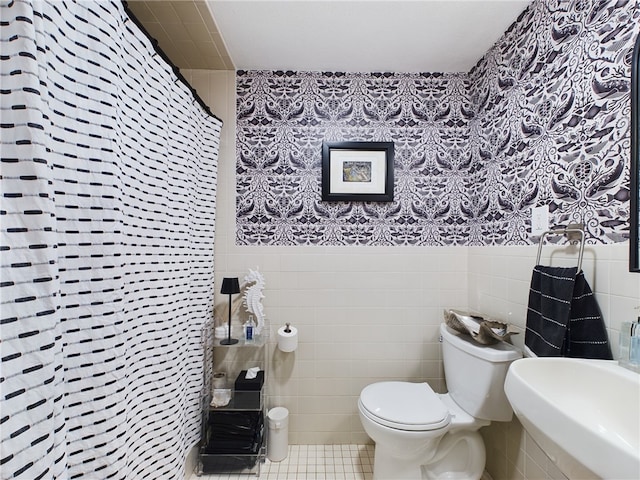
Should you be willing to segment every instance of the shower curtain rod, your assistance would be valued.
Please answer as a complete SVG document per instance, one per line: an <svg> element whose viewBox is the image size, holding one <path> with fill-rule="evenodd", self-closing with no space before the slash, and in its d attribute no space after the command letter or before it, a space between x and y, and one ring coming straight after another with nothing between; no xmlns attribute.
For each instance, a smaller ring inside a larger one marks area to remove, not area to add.
<svg viewBox="0 0 640 480"><path fill-rule="evenodd" d="M135 15L130 9L126 0L121 0L123 6L125 11L129 17L137 26L141 31L150 41L155 51L171 68L180 81L188 88L196 101L209 115L221 122L223 121L211 111L210 107L206 105L195 89L193 88L181 73L179 68L173 63L159 45L159 43L146 29Z"/></svg>

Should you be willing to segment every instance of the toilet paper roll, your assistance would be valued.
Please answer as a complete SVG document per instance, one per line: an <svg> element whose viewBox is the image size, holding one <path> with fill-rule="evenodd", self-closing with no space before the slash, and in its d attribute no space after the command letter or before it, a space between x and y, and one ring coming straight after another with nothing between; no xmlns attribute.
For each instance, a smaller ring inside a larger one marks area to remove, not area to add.
<svg viewBox="0 0 640 480"><path fill-rule="evenodd" d="M221 326L215 327L214 332L214 337L217 339L223 339L228 337L228 325L225 325Z"/></svg>
<svg viewBox="0 0 640 480"><path fill-rule="evenodd" d="M213 375L212 381L212 385L213 389L225 389L227 384L226 376L226 372L215 372Z"/></svg>
<svg viewBox="0 0 640 480"><path fill-rule="evenodd" d="M291 326L283 326L278 329L277 334L277 341L278 347L281 351L286 352L292 352L296 350L298 343L298 332L296 328Z"/></svg>

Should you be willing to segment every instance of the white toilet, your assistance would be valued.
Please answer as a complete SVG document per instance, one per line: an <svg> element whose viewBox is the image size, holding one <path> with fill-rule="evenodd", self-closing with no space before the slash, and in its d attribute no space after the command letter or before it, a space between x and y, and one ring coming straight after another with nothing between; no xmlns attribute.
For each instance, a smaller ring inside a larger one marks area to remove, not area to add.
<svg viewBox="0 0 640 480"><path fill-rule="evenodd" d="M511 421L513 412L504 392L504 381L510 363L523 356L521 351L512 345L502 342L489 346L484 346L442 324L440 328L443 341L442 347L445 376L449 392L445 394L436 394L427 383L416 383L391 381L371 384L362 390L358 404L361 421L366 432L376 444L373 476L375 480L405 480L442 479L477 480L482 476L485 464L485 446L477 430L493 421Z"/></svg>

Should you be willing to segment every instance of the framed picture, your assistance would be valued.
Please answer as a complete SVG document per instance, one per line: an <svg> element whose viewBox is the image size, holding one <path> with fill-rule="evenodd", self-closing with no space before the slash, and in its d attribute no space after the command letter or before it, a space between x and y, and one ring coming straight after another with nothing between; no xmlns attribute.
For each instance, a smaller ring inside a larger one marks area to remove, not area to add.
<svg viewBox="0 0 640 480"><path fill-rule="evenodd" d="M389 202L393 201L393 193L394 179L393 175L394 155L394 142L324 142L322 150L322 201L348 201Z"/></svg>

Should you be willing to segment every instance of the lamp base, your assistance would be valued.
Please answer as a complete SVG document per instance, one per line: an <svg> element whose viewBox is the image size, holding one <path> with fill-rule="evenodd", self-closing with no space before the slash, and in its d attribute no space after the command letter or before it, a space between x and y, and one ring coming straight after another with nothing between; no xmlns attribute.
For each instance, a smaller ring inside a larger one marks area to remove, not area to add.
<svg viewBox="0 0 640 480"><path fill-rule="evenodd" d="M228 338L220 341L220 345L232 345L238 343L239 341L238 339Z"/></svg>

